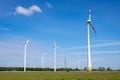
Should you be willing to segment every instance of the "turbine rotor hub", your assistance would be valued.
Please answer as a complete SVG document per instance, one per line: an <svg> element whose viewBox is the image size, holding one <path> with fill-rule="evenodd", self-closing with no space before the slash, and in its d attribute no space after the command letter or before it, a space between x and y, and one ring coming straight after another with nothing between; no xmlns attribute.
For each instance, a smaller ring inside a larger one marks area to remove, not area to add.
<svg viewBox="0 0 120 80"><path fill-rule="evenodd" d="M87 23L91 23L91 20L89 19L88 18Z"/></svg>

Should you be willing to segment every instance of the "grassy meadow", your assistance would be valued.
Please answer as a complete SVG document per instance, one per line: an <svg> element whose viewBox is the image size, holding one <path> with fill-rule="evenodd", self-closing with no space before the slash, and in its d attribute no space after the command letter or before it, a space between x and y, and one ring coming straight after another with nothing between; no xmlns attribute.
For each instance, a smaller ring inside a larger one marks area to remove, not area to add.
<svg viewBox="0 0 120 80"><path fill-rule="evenodd" d="M0 72L0 80L120 80L120 72L115 71L117 72L112 71L114 72Z"/></svg>

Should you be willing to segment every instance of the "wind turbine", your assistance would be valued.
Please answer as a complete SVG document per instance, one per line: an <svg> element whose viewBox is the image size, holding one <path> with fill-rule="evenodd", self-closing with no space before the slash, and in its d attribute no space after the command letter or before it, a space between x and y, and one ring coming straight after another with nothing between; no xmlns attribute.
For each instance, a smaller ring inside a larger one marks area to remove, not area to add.
<svg viewBox="0 0 120 80"><path fill-rule="evenodd" d="M56 72L56 48L57 48L55 40L54 41L54 47L53 45L54 51L54 72Z"/></svg>
<svg viewBox="0 0 120 80"><path fill-rule="evenodd" d="M92 69L91 63L91 59L90 46L90 25L91 27L96 34L96 31L91 21L91 10L89 10L89 19L87 20L88 28L88 69L87 69L89 73Z"/></svg>
<svg viewBox="0 0 120 80"><path fill-rule="evenodd" d="M24 73L26 70L26 47L29 42L29 40L26 40L24 43Z"/></svg>
<svg viewBox="0 0 120 80"><path fill-rule="evenodd" d="M64 63L64 69L66 70L67 69L67 65L66 58L65 56Z"/></svg>
<svg viewBox="0 0 120 80"><path fill-rule="evenodd" d="M41 55L41 58L42 68L44 68L44 56L47 54L45 53Z"/></svg>

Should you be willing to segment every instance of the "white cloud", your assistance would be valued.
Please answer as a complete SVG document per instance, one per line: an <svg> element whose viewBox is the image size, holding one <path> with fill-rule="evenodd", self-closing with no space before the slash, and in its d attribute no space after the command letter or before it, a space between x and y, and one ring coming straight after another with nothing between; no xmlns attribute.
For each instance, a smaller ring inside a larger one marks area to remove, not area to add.
<svg viewBox="0 0 120 80"><path fill-rule="evenodd" d="M98 51L94 52L91 53L95 54L111 54L120 53L120 51Z"/></svg>
<svg viewBox="0 0 120 80"><path fill-rule="evenodd" d="M34 12L42 12L41 8L39 6L33 5L32 6L28 8L28 9L21 6L16 7L16 12L13 14L22 14L28 16L32 15Z"/></svg>
<svg viewBox="0 0 120 80"><path fill-rule="evenodd" d="M108 51L91 51L92 54L120 54L120 50L112 51L114 50L110 50ZM69 53L72 55L83 55L88 53L86 52L78 52L74 53ZM66 55L64 54L65 55L60 55L64 53L62 53L59 55L64 56Z"/></svg>
<svg viewBox="0 0 120 80"><path fill-rule="evenodd" d="M114 42L101 44L97 44L92 46L93 47L102 47L113 46L120 45L120 44L119 40L118 42Z"/></svg>
<svg viewBox="0 0 120 80"><path fill-rule="evenodd" d="M53 7L50 3L46 2L45 5L49 8L53 8Z"/></svg>
<svg viewBox="0 0 120 80"><path fill-rule="evenodd" d="M103 47L114 46L120 45L120 41L116 41L116 42L107 43L97 44L91 45L91 48ZM87 46L79 46L77 47L65 48L62 49L80 49L87 48Z"/></svg>
<svg viewBox="0 0 120 80"><path fill-rule="evenodd" d="M80 49L87 48L87 46L79 46L77 47L66 48L62 48L67 50L71 49L70 50L76 49Z"/></svg>
<svg viewBox="0 0 120 80"><path fill-rule="evenodd" d="M1 27L0 30L3 31L10 31L10 29L8 28Z"/></svg>

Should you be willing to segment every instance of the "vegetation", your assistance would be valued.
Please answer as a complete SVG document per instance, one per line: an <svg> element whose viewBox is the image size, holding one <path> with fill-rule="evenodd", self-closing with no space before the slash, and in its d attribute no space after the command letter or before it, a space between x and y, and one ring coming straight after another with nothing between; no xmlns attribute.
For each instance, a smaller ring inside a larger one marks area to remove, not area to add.
<svg viewBox="0 0 120 80"><path fill-rule="evenodd" d="M23 67L0 67L0 71L23 71ZM76 68L75 69L69 68L57 68L57 71L68 71L66 72L73 71L87 71L87 70L86 66L84 69L80 69ZM33 68L27 67L27 71L53 71L53 68ZM97 69L91 69L94 71L120 71L120 70L114 70L108 67L109 68L100 67Z"/></svg>
<svg viewBox="0 0 120 80"><path fill-rule="evenodd" d="M81 70L77 68L74 69L70 68L57 68L57 72L53 72L53 68L27 68L27 72L23 72L23 67L0 67L0 80L120 80L120 70L112 70L112 69L108 67L109 68L100 67L96 69L92 69L94 70L91 72L87 72L87 70L86 72L87 68L83 68L85 69Z"/></svg>
<svg viewBox="0 0 120 80"><path fill-rule="evenodd" d="M57 72L49 72L51 71L47 72L43 71L45 72L36 71L38 72L29 72L31 71L26 72L18 71L20 72L16 71L15 71L13 72L0 72L0 80L120 80L120 72L118 71L111 71L107 72L103 71L96 71L92 72L78 71L80 72L76 71L78 72L74 71L68 72L63 71Z"/></svg>

